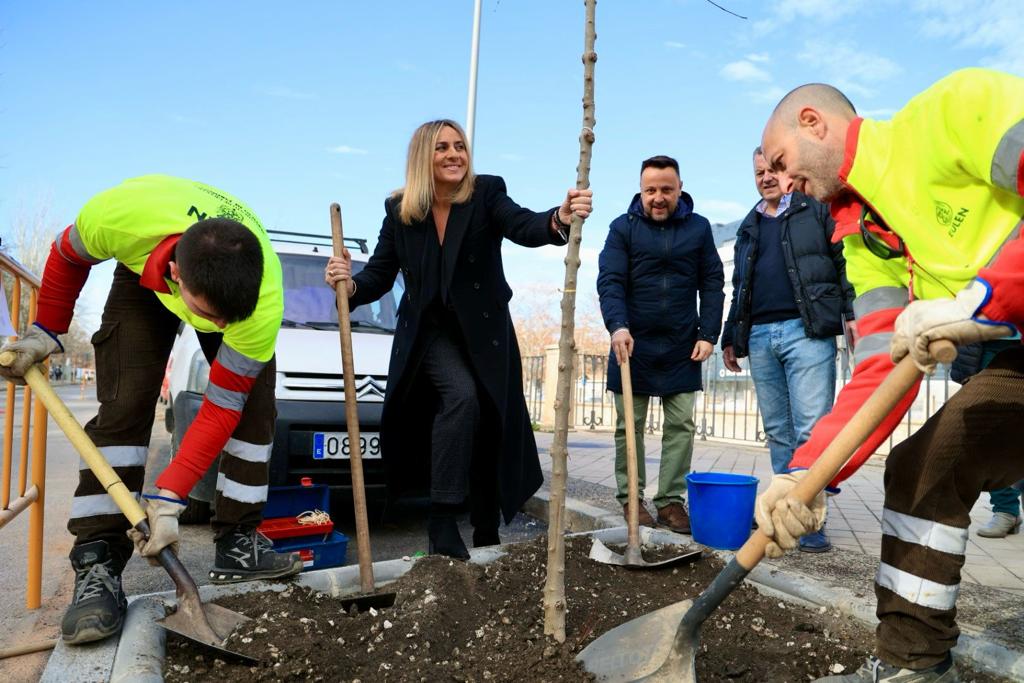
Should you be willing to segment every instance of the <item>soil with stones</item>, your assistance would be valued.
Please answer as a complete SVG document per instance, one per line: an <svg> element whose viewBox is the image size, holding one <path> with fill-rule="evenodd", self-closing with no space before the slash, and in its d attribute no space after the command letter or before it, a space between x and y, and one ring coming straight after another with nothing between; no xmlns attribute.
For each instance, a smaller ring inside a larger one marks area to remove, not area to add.
<svg viewBox="0 0 1024 683"><path fill-rule="evenodd" d="M172 636L168 640L166 681L428 681L584 681L592 679L574 660L578 652L597 636L622 623L679 600L695 597L716 575L723 565L711 556L685 566L656 570L630 570L588 560L590 538L569 538L566 549L567 640L561 645L544 636L542 598L546 561L546 538L510 547L509 553L486 567L433 556L420 559L404 577L388 587L399 595L392 609L347 614L335 598L294 585L282 592L254 592L217 601L252 618L230 638L227 647L261 658L259 667L214 659L207 650ZM873 634L860 623L824 608L812 610L780 602L744 585L738 588L704 625L696 667L699 681L782 682L804 681L859 667L873 648ZM643 557L652 562L679 554L681 548L645 548ZM1000 679L964 671L963 681L995 683Z"/></svg>

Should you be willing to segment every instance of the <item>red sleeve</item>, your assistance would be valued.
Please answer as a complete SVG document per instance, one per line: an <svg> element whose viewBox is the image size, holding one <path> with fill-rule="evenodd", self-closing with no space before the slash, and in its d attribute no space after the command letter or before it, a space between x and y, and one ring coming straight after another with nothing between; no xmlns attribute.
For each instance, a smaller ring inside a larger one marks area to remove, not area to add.
<svg viewBox="0 0 1024 683"><path fill-rule="evenodd" d="M790 464L790 468L809 468L894 367L887 351L876 353L858 363L850 381L839 393L832 411L817 422L807 442L797 449ZM920 384L919 379L913 387L853 455L829 486L835 487L856 472L895 429L911 406L918 392ZM895 320L902 308L879 310L858 319L858 327L862 334L861 345L871 335L891 338Z"/></svg>
<svg viewBox="0 0 1024 683"><path fill-rule="evenodd" d="M38 299L36 322L47 330L54 334L62 334L67 332L73 315L75 303L90 273L91 264L77 256L72 248L66 245L62 249L55 240L52 246L45 266ZM64 242L69 241L69 232L73 228L69 227L58 235L57 240Z"/></svg>
<svg viewBox="0 0 1024 683"><path fill-rule="evenodd" d="M216 359L211 367L209 384L196 418L188 428L177 455L155 482L158 488L171 490L183 499L203 476L229 439L240 421L242 408L255 381L255 377L243 376L228 369Z"/></svg>
<svg viewBox="0 0 1024 683"><path fill-rule="evenodd" d="M1010 322L1019 328L1024 327L1024 241L1019 237L1004 247L991 267L981 269L977 277L988 285L989 296L979 309L979 313L992 320Z"/></svg>

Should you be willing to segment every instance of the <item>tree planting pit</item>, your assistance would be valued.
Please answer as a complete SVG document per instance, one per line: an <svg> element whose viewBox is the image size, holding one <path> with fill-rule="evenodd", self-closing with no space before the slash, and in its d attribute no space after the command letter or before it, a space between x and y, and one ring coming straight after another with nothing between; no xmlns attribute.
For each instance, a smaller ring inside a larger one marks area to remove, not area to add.
<svg viewBox="0 0 1024 683"><path fill-rule="evenodd" d="M227 647L264 659L257 667L214 659L207 650L169 634L164 675L167 681L424 681L586 681L592 679L574 660L578 652L595 638L619 624L672 603L697 596L722 569L721 561L710 555L692 565L656 570L634 570L598 563L588 558L592 539L582 535L566 539L567 640L561 645L544 636L542 599L547 557L545 539L505 547L508 553L484 566L435 556L419 559L407 574L385 588L399 594L394 608L364 613L345 613L337 599L295 584L282 592L257 591L221 598L215 602L253 618L229 639ZM696 667L699 681L805 682L832 672L849 672L861 665L873 648L874 634L859 621L824 607L809 609L766 596L747 584L738 587L704 625ZM682 546L644 547L644 557L652 561L686 552ZM963 680L990 683L1003 679L962 669Z"/></svg>

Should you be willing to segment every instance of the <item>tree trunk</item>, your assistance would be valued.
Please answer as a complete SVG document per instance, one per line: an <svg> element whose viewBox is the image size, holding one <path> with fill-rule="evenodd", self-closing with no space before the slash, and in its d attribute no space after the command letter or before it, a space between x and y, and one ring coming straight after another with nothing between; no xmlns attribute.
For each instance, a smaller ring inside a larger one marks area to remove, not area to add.
<svg viewBox="0 0 1024 683"><path fill-rule="evenodd" d="M559 343L558 379L555 403L555 429L551 448L552 468L550 489L547 572L544 595L545 633L560 643L565 641L565 623L566 603L564 583L565 563L564 524L564 509L567 472L567 439L569 423L570 394L575 352L574 323L577 275L580 264L579 255L583 220L574 215L571 222L565 265L565 275L561 309L561 325ZM596 37L595 26L595 12L596 0L585 0L585 45L582 59L584 67L583 126L580 136L580 156L576 188L588 189L595 121L594 112L594 67L597 57L594 47Z"/></svg>

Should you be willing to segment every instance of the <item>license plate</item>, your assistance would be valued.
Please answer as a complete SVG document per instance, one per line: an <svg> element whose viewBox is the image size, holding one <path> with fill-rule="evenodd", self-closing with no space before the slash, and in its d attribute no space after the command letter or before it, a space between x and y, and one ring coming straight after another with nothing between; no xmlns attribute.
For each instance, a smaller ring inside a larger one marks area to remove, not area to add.
<svg viewBox="0 0 1024 683"><path fill-rule="evenodd" d="M314 433L313 446L313 459L319 460L326 459L350 459L352 450L348 433L342 432L319 433ZM381 459L380 433L360 433L360 450L363 459Z"/></svg>

